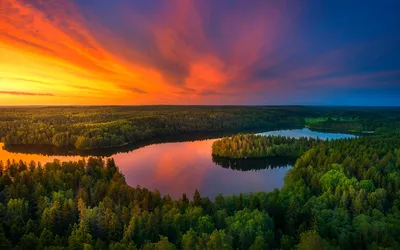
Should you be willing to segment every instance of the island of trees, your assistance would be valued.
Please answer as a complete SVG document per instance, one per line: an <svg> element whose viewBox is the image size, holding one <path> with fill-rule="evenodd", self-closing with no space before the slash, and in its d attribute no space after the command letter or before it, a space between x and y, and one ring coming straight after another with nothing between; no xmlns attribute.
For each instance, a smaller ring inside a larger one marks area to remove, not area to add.
<svg viewBox="0 0 400 250"><path fill-rule="evenodd" d="M177 201L166 195L140 187L130 188L112 159L91 158L86 161L70 162L54 161L43 166L33 162L29 163L8 161L0 164L0 249L215 249L399 249L400 243L400 137L392 137L367 137L318 143L299 157L295 165L286 175L284 187L268 193L264 192L231 196L218 195L213 202L196 191L189 197L184 194Z"/></svg>
<svg viewBox="0 0 400 250"><path fill-rule="evenodd" d="M303 154L307 150L321 142L321 140L307 137L302 137L298 139L284 136L267 136L251 134L239 134L234 136L221 138L213 143L212 148L212 155L214 156L230 158L254 158L277 157L289 157L296 158Z"/></svg>

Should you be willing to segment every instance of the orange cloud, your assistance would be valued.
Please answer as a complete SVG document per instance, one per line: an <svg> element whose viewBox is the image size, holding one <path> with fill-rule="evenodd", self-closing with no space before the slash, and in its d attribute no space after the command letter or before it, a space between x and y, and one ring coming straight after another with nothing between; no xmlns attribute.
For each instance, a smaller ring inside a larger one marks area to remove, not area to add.
<svg viewBox="0 0 400 250"><path fill-rule="evenodd" d="M37 104L41 103L56 104L80 103L91 104L127 102L136 103L145 102L153 100L144 100L141 94L154 89L164 89L163 84L157 72L129 64L111 54L96 41L84 25L85 21L76 8L67 1L54 1L48 2L34 1L36 5L25 3L27 1L5 0L4 9L6 16L2 16L0 20L0 63L1 69L0 90L2 94L9 93L45 93L47 95L25 94L23 98L8 98L2 99L1 104ZM147 86L145 82L152 82L153 86ZM131 91L134 89L142 91Z"/></svg>
<svg viewBox="0 0 400 250"><path fill-rule="evenodd" d="M209 20L213 14L207 4L200 6L194 1L160 2L160 8L146 15L126 3L115 3L115 8L109 10L114 20L105 23L97 16L93 6L87 8L77 5L72 1L14 0L3 0L0 21L0 94L8 93L7 97L0 99L0 104L154 104L162 103L187 104L236 102L241 100L237 94L242 92L243 86L232 85L233 82L246 82L251 74L250 68L258 61L264 52L272 51L274 41L278 38L277 26L282 18L281 12L286 7L281 4L255 6L256 10L252 9L242 12L240 8L231 13L227 11L221 15L222 21L216 24L216 32L221 33L221 40L215 44L209 37ZM218 48L218 43L227 44L226 53Z"/></svg>

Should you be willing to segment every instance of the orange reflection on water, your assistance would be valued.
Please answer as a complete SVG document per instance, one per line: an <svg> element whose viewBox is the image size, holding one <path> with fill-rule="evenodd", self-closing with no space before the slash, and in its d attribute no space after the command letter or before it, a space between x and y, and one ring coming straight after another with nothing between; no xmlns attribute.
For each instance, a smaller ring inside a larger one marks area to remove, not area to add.
<svg viewBox="0 0 400 250"><path fill-rule="evenodd" d="M178 196L185 191L189 194L193 193L196 188L199 189L202 187L204 179L207 173L213 165L211 161L211 147L213 140L205 140L203 141L168 143L148 146L131 152L118 154L113 156L115 160L126 177L128 183L135 183L143 185L151 189L157 188L164 194L166 189L170 195Z"/></svg>
<svg viewBox="0 0 400 250"><path fill-rule="evenodd" d="M124 175L128 184L134 187L138 185L148 188L150 190L158 189L164 195L169 194L174 198L178 198L184 193L191 197L196 189L200 190L201 195L212 198L219 193L229 195L249 192L268 191L281 187L283 183L283 177L288 168L272 169L267 169L259 171L248 171L244 172L224 168L217 165L212 161L211 150L212 144L216 139L199 141L167 143L151 145L128 152L115 154L111 156ZM34 161L44 163L51 162L55 159L62 161L76 161L83 158L79 156L48 156L37 154L32 154L14 153L1 149L0 152L0 160L7 161L7 159L21 160L27 162Z"/></svg>
<svg viewBox="0 0 400 250"><path fill-rule="evenodd" d="M199 141L171 143L152 145L127 153L121 153L113 156L116 162L125 176L128 183L132 186L139 185L144 186L150 189L158 189L163 194L169 194L174 198L179 198L183 192L191 197L197 188L202 195L212 198L219 193L232 195L246 192L269 191L282 186L283 182L283 177L288 168L274 169L267 169L260 171L249 171L245 172L228 169L223 168L213 163L211 153L212 144L216 139Z"/></svg>
<svg viewBox="0 0 400 250"><path fill-rule="evenodd" d="M6 163L8 159L18 161L23 160L21 161L29 163L30 161L40 162L43 164L50 162L52 162L56 159L60 160L61 161L77 161L83 158L79 156L49 156L38 154L33 154L17 153L9 152L3 148L5 144L1 143L0 144L0 160Z"/></svg>

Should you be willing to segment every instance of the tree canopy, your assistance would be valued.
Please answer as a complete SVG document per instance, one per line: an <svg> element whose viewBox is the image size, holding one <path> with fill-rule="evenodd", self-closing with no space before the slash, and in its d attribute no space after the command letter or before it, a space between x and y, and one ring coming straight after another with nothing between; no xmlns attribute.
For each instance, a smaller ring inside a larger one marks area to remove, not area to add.
<svg viewBox="0 0 400 250"><path fill-rule="evenodd" d="M214 156L230 158L248 158L283 157L291 157L296 158L301 155L310 148L321 142L321 140L306 137L302 137L298 139L284 136L268 136L249 134L239 134L234 136L221 138L213 143L212 148L212 153Z"/></svg>
<svg viewBox="0 0 400 250"><path fill-rule="evenodd" d="M231 196L218 195L213 202L195 190L190 201L185 194L178 200L173 200L167 195L162 196L158 190L150 191L145 188L128 186L112 159L91 158L76 162L64 162L54 161L43 166L36 163L12 162L0 163L0 243L2 247L21 249L41 249L45 247L52 249L241 249L309 249L315 247L323 249L398 248L400 244L400 141L399 137L383 140L373 136L318 143L299 157L294 166L286 175L284 187L280 190Z"/></svg>
<svg viewBox="0 0 400 250"><path fill-rule="evenodd" d="M124 133L151 131L151 135L188 131L280 124L314 123L321 117L331 118L323 122L346 122L351 119L361 125L361 129L374 131L374 135L356 138L320 142L307 139L294 140L278 137L263 138L241 135L220 150L230 152L229 148L244 149L238 157L267 152L272 155L294 155L298 156L293 168L287 172L282 190L228 196L217 195L213 202L196 191L175 200L157 190L151 191L143 187L129 187L113 159L91 158L75 162L54 162L45 164L17 161L0 162L0 249L236 249L400 249L400 138L398 128L399 114L397 109L363 111L359 109L311 108L290 107L286 108L188 107L186 114L182 108L168 107L111 107L102 109L98 107L55 108L44 108L44 113L35 113L42 108L4 109L0 121L0 133L6 143L47 144L73 144L94 141L99 136L104 138L121 136L120 142L128 142ZM64 114L56 115L51 112L65 108ZM123 129L123 123L133 127ZM275 122L269 121L274 117L279 120ZM284 114L292 118L283 118Z"/></svg>

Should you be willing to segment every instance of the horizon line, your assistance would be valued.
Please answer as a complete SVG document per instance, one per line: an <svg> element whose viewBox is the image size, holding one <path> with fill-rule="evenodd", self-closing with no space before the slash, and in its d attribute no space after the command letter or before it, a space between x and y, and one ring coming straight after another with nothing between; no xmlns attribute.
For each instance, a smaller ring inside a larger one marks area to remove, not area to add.
<svg viewBox="0 0 400 250"><path fill-rule="evenodd" d="M0 105L0 108L11 108L16 107L14 108L29 107L148 107L155 106L153 107L162 106L169 107L167 106L186 107L360 107L371 108L375 107L394 108L400 108L400 105L332 105L310 104L263 104L259 105L247 104L141 104L119 105L103 104L105 105L93 104L87 104L83 105L79 104L54 105L50 104L27 104L29 105L24 104L18 105Z"/></svg>

